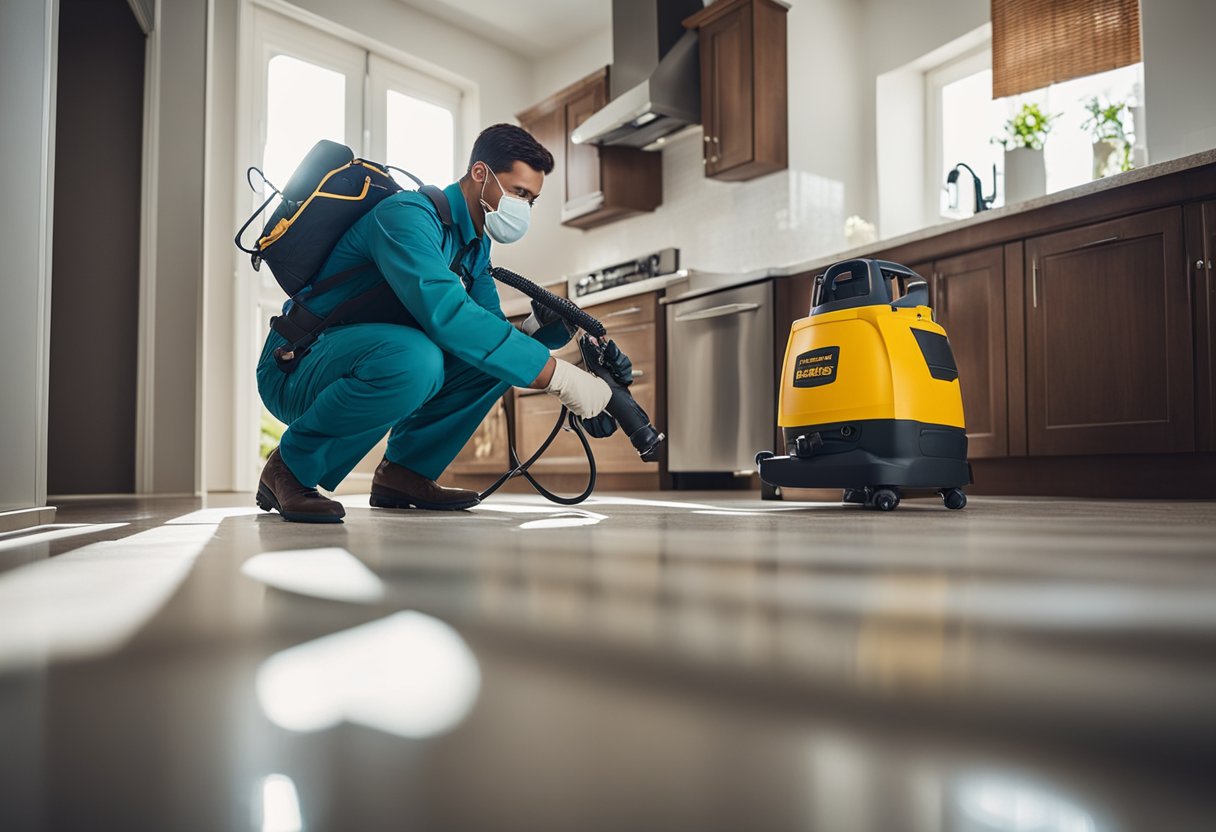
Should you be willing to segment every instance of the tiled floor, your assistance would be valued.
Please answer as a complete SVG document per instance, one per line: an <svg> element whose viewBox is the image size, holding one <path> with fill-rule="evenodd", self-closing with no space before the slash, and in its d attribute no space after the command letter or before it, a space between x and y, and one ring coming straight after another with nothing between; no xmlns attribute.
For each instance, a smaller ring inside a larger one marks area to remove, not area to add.
<svg viewBox="0 0 1216 832"><path fill-rule="evenodd" d="M976 499L961 513L913 499L889 516L836 505L769 503L739 493L601 495L573 510L510 494L460 514L372 511L355 498L341 527L299 526L250 510L248 497L66 503L57 528L0 537L0 830L49 829L892 830L1198 830L1216 828L1216 504Z"/></svg>

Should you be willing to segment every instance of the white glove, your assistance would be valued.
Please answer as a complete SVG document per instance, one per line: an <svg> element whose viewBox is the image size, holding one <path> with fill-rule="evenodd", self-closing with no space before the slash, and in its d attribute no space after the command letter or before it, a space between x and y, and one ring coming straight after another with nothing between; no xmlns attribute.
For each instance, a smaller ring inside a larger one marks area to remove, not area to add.
<svg viewBox="0 0 1216 832"><path fill-rule="evenodd" d="M611 398L611 389L605 381L598 377L579 369L565 360L555 358L555 368L549 385L545 388L545 392L557 396L562 403L580 418L591 418L602 412Z"/></svg>

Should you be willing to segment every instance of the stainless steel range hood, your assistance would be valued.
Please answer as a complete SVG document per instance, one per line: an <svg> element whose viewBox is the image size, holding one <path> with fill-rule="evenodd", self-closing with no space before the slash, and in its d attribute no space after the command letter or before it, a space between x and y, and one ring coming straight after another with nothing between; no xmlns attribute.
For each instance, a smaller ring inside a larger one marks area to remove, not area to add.
<svg viewBox="0 0 1216 832"><path fill-rule="evenodd" d="M682 20L703 7L703 0L613 0L613 42L614 60L609 75L611 101L603 108L586 119L572 134L572 142L633 147L646 147L662 137L700 120L700 73L697 34L683 29Z"/></svg>

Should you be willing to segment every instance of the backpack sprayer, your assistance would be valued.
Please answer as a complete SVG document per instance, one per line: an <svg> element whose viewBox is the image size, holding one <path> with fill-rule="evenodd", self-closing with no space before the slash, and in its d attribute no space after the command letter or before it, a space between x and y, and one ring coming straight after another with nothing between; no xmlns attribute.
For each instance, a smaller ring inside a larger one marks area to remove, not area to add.
<svg viewBox="0 0 1216 832"><path fill-rule="evenodd" d="M298 296L307 287L310 299L359 275L373 264L363 264L319 280L318 271L345 231L383 199L402 190L388 170L396 170L411 178L433 203L443 224L452 226L451 212L445 193L401 169L355 158L350 147L322 139L313 147L280 192L255 166L247 169L247 181L256 192L250 175L256 171L272 193L238 230L234 244L249 255L255 271L266 261L278 283L293 301L288 311L270 323L289 343L275 351L276 364L283 373L291 373L321 333L330 326L374 320L377 309L396 300L387 281L343 302L326 316L315 315ZM585 368L610 386L611 397L604 413L590 419L580 419L563 406L550 435L528 459L520 462L512 441L508 441L512 468L479 495L484 499L514 477L523 476L537 491L551 501L565 505L580 504L594 491L596 476L594 456L585 434L601 439L614 433L619 423L644 462L656 462L664 435L653 427L648 416L627 391L633 379L631 362L609 338L602 323L567 299L558 296L505 268L491 267L490 274L495 279L519 291L584 333L578 341ZM546 490L528 471L550 446L564 425L576 433L589 462L589 481L582 494L565 498ZM244 247L241 236L277 196L280 200L253 248ZM472 277L462 263L466 250L461 250L450 267L470 286Z"/></svg>

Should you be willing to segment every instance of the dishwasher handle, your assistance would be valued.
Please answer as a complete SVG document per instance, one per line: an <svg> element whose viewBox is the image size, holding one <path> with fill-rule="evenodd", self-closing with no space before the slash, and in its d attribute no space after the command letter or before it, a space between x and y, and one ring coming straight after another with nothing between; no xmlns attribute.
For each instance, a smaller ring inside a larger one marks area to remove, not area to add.
<svg viewBox="0 0 1216 832"><path fill-rule="evenodd" d="M674 322L683 322L700 320L737 314L744 312L758 310L761 304L751 303L730 303L701 310L674 316Z"/></svg>

